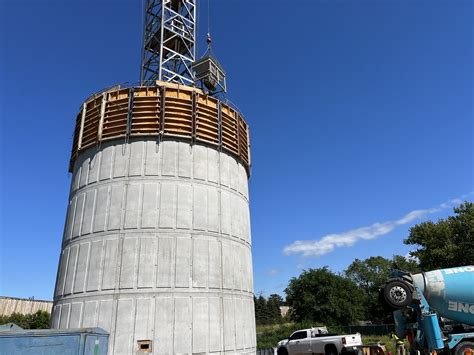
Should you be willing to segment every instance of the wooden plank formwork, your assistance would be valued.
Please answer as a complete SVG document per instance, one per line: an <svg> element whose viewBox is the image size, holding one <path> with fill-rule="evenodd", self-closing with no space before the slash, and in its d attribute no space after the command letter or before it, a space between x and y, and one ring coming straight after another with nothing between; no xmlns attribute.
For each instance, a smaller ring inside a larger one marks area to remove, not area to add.
<svg viewBox="0 0 474 355"><path fill-rule="evenodd" d="M164 137L178 137L182 139L189 139L191 143L200 142L210 145L234 155L250 173L250 155L249 128L247 123L238 111L197 89L184 86L158 85L154 86L127 88L115 87L99 95L95 95L84 103L76 118L76 125L74 131L70 165L70 172L80 151L104 141L124 137L159 136Z"/></svg>

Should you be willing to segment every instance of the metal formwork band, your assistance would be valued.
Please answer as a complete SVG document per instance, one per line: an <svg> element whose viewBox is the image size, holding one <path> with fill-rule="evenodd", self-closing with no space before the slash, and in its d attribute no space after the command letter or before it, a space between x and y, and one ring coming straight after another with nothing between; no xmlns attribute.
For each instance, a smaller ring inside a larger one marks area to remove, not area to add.
<svg viewBox="0 0 474 355"><path fill-rule="evenodd" d="M193 91L192 94L192 143L193 145L196 139L196 127L197 119L196 121L197 100L197 93Z"/></svg>
<svg viewBox="0 0 474 355"><path fill-rule="evenodd" d="M82 143L84 128L86 113L86 103L83 103L82 110L81 121L80 125L80 129L78 141L78 145L77 146L79 151L82 147Z"/></svg>
<svg viewBox="0 0 474 355"><path fill-rule="evenodd" d="M222 112L221 103L219 100L218 105L218 149L221 150L222 148Z"/></svg>
<svg viewBox="0 0 474 355"><path fill-rule="evenodd" d="M238 113L236 112L234 112L235 119L237 126L237 147L239 158L241 154L241 144L240 127L240 117Z"/></svg>
<svg viewBox="0 0 474 355"><path fill-rule="evenodd" d="M98 141L100 142L102 139L103 126L104 122L106 105L107 97L107 93L103 93L102 95L102 99L101 108L99 125L98 130Z"/></svg>
<svg viewBox="0 0 474 355"><path fill-rule="evenodd" d="M160 122L159 126L160 132L159 130L160 139L164 132L165 117L166 97L166 88L164 87L160 87L160 94L161 98L160 105Z"/></svg>
<svg viewBox="0 0 474 355"><path fill-rule="evenodd" d="M134 94L134 89L133 87L129 89L128 102L127 124L126 133L127 138L128 138L131 132L132 126L133 114Z"/></svg>

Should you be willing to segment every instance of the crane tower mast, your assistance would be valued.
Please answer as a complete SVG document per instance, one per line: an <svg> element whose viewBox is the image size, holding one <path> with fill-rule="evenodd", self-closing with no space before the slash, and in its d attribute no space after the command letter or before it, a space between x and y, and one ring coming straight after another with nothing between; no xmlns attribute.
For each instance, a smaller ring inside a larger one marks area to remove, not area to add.
<svg viewBox="0 0 474 355"><path fill-rule="evenodd" d="M185 85L194 85L194 76L192 65L196 59L196 0L145 0L144 29L141 70L140 80L142 84L152 84L155 80L178 83Z"/></svg>

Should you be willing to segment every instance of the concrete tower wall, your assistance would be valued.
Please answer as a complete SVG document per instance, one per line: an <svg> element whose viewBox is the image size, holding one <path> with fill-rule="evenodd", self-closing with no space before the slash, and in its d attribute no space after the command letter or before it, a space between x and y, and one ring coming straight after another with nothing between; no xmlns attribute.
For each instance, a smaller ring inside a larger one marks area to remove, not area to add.
<svg viewBox="0 0 474 355"><path fill-rule="evenodd" d="M203 145L175 140L158 141L156 137L145 137L140 139L114 139L82 151L74 162L69 204L56 286L52 322L53 328L102 327L111 333L109 354L136 354L138 341L151 340L153 354L202 353L255 353L256 346L247 175L246 168L231 155Z"/></svg>

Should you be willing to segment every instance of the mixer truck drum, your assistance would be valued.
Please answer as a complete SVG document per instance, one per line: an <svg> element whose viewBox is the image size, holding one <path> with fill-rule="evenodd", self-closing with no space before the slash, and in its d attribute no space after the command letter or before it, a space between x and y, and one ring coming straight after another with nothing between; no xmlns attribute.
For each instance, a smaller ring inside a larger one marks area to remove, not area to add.
<svg viewBox="0 0 474 355"><path fill-rule="evenodd" d="M399 279L389 281L384 287L383 292L384 297L388 305L396 309L405 307L411 304L413 299L413 290L412 286L405 282Z"/></svg>

